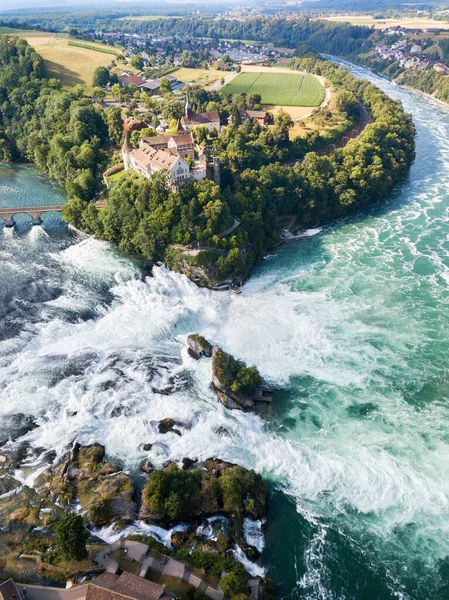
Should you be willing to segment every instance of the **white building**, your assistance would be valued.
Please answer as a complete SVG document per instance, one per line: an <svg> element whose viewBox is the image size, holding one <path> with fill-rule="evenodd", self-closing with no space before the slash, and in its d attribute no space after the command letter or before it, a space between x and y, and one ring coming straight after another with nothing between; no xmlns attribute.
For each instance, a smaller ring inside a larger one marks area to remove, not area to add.
<svg viewBox="0 0 449 600"><path fill-rule="evenodd" d="M125 170L133 169L140 174L150 179L155 172L166 169L168 174L168 183L172 189L176 190L191 179L191 175L189 166L184 159L180 157L162 149L156 149L147 144L143 144L137 149L133 149L127 137L122 147L123 164Z"/></svg>

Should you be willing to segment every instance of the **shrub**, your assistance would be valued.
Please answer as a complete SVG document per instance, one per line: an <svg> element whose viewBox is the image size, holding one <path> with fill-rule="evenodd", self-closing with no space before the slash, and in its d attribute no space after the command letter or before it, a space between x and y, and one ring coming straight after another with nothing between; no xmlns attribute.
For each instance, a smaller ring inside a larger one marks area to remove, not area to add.
<svg viewBox="0 0 449 600"><path fill-rule="evenodd" d="M56 545L58 553L67 560L72 560L76 561L81 560L87 557L86 543L87 535L82 517L70 512L65 514L55 527L56 539Z"/></svg>

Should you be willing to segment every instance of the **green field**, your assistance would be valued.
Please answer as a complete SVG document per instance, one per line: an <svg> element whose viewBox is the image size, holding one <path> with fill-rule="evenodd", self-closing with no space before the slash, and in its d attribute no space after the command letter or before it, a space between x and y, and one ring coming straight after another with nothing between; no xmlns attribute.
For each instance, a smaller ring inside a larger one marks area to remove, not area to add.
<svg viewBox="0 0 449 600"><path fill-rule="evenodd" d="M325 95L324 88L315 76L289 73L245 72L241 73L221 89L221 93L229 93L236 94L257 92L261 94L263 104L290 106L301 106L314 107L318 106L323 102Z"/></svg>
<svg viewBox="0 0 449 600"><path fill-rule="evenodd" d="M9 27L0 27L0 34L8 34L21 33L23 30L18 29Z"/></svg>

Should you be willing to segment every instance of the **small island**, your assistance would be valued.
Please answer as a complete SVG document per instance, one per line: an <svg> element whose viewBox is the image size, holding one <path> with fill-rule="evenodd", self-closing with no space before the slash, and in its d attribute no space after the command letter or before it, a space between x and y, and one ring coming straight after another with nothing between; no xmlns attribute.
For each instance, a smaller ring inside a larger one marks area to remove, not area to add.
<svg viewBox="0 0 449 600"><path fill-rule="evenodd" d="M262 379L256 366L248 367L244 361L238 360L218 347L218 344L214 347L203 337L196 334L189 334L187 339L189 355L198 360L201 356L212 357L212 380L211 385L216 393L219 400L226 408L244 410L252 407L258 402L271 402L272 390L262 386Z"/></svg>

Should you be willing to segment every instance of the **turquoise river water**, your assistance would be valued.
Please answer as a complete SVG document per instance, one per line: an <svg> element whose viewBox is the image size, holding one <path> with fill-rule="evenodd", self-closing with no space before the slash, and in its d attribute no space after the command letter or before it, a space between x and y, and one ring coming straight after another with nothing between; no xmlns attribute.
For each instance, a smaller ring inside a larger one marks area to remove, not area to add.
<svg viewBox="0 0 449 600"><path fill-rule="evenodd" d="M317 600L440 600L449 598L449 343L448 320L449 282L449 109L354 66L355 74L369 78L393 97L401 99L417 125L417 157L409 176L387 201L351 219L327 225L318 235L292 243L265 258L239 296L199 289L185 278L156 266L151 274L146 265L133 261L107 244L73 232L34 228L27 232L4 230L0 235L0 416L22 413L38 415L39 427L26 435L32 446L61 452L75 439L104 442L109 455L120 457L131 471L146 457L157 464L187 456L203 459L214 455L258 470L270 484L270 509L266 525L262 565L277 583L279 596ZM209 388L210 366L207 361L194 362L185 351L186 334L196 330L259 368L276 390L273 405L267 412L240 413L224 410ZM182 436L158 434L156 423L166 416L185 422ZM25 186L21 178L19 196L36 194L32 181ZM140 449L142 443L155 443L149 454ZM159 393L164 387L172 390L168 395Z"/></svg>

